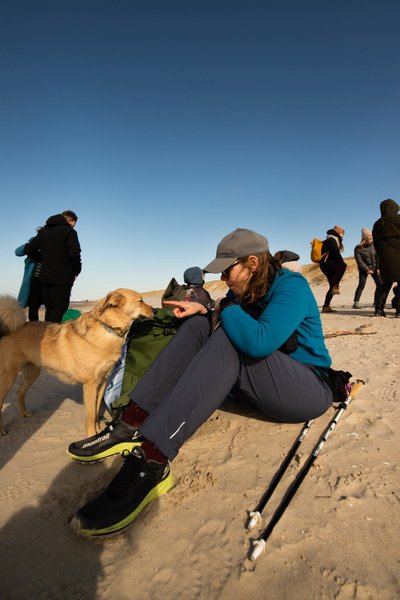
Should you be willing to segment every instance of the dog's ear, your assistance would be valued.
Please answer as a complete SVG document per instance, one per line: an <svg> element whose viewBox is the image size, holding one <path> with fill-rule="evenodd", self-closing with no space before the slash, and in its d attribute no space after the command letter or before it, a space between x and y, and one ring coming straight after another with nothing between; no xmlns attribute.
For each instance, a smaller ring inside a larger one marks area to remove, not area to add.
<svg viewBox="0 0 400 600"><path fill-rule="evenodd" d="M126 297L119 293L120 292L113 291L108 294L106 299L108 299L108 305L107 307L113 308L118 307L122 307L126 302Z"/></svg>
<svg viewBox="0 0 400 600"><path fill-rule="evenodd" d="M93 317L96 318L100 316L107 308L115 308L122 307L126 302L126 298L118 292L114 291L113 292L109 292L105 298L97 303L91 312Z"/></svg>

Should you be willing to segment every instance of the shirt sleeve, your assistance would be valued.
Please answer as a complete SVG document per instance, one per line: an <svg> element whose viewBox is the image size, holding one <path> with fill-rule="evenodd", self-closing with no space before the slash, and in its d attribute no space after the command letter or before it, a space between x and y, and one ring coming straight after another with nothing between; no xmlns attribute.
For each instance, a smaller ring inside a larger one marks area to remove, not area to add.
<svg viewBox="0 0 400 600"><path fill-rule="evenodd" d="M233 305L226 308L221 315L222 326L233 345L246 355L258 358L265 357L278 349L297 328L306 316L309 304L309 292L308 283L300 274L298 277L283 278L277 284L268 299L268 303L258 320L254 319L238 305Z"/></svg>

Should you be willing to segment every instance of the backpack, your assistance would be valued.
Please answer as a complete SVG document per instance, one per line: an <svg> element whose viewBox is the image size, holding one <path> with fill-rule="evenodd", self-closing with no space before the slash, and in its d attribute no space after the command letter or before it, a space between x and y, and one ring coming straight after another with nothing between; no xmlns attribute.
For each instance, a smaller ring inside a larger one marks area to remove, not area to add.
<svg viewBox="0 0 400 600"><path fill-rule="evenodd" d="M323 241L317 238L315 238L310 242L311 246L311 251L310 255L311 261L315 263L319 263L322 261L326 261L328 255L328 251L323 254L322 253L322 247Z"/></svg>
<svg viewBox="0 0 400 600"><path fill-rule="evenodd" d="M154 316L150 318L137 320L133 322L128 334L124 369L122 383L120 390L120 396L111 402L110 406L111 410L118 410L130 403L129 393L134 389L160 352L163 350L173 337L182 321L174 316L170 310L157 308Z"/></svg>
<svg viewBox="0 0 400 600"><path fill-rule="evenodd" d="M161 301L162 303L167 300L168 302L173 300L178 301L184 301L186 298L187 290L187 286L178 284L175 278L172 278L163 294Z"/></svg>

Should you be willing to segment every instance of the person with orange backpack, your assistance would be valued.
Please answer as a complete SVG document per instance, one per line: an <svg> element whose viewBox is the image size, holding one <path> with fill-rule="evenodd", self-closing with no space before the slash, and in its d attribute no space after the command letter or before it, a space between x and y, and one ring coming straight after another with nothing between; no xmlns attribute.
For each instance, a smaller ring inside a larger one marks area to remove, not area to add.
<svg viewBox="0 0 400 600"><path fill-rule="evenodd" d="M343 243L343 237L345 232L342 227L335 225L333 229L328 229L326 238L323 242L322 247L322 258L319 263L320 269L327 279L329 284L329 288L326 294L321 313L332 313L337 312L331 308L330 304L334 295L340 294L340 290L339 285L345 273L347 266L340 253L344 250Z"/></svg>

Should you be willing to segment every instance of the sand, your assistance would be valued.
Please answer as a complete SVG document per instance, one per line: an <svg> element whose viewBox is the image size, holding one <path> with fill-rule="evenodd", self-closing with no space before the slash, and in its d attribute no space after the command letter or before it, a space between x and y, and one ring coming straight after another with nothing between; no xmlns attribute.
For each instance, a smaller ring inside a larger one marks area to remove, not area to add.
<svg viewBox="0 0 400 600"><path fill-rule="evenodd" d="M67 386L43 372L29 393L27 403L33 414L28 420L18 418L14 389L5 403L4 422L10 434L0 439L1 486L0 595L3 600L57 600L62 599L141 600L322 599L388 600L400 597L400 576L400 500L398 454L399 416L399 342L400 320L395 320L391 308L387 319L372 317L373 282L368 282L361 301L362 310L351 310L357 275L352 267L341 286L341 294L332 301L338 313L321 316L334 368L348 370L357 378L365 380L366 385L350 405L267 543L266 551L255 563L248 560L251 540L257 536L276 507L286 486L291 482L329 420L335 415L333 409L317 420L267 508L261 526L249 534L245 528L248 511L253 509L302 426L268 422L257 410L247 406L227 403L204 424L182 449L172 467L177 487L145 510L137 521L119 535L90 541L76 536L68 525L72 513L104 487L121 464L119 456L94 465L74 464L65 451L70 442L83 437L84 421L81 386ZM304 268L320 306L327 288L314 268ZM153 292L148 294L157 304L160 295ZM214 286L213 294L218 296L218 286Z"/></svg>

